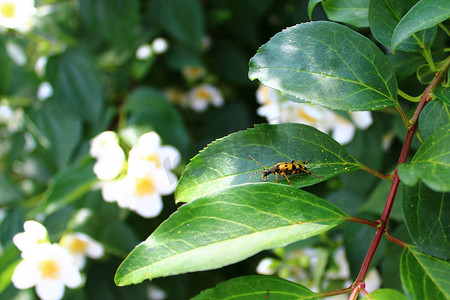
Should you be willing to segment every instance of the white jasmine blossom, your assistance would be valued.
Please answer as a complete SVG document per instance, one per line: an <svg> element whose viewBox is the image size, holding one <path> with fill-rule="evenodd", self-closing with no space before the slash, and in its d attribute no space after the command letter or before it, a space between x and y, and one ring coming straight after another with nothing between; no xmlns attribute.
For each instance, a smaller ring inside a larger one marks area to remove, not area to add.
<svg viewBox="0 0 450 300"><path fill-rule="evenodd" d="M110 180L114 179L124 170L126 162L124 153L118 142L118 137L114 132L110 131L105 131L98 135L91 141L90 154L93 157L97 158L97 162L94 166L94 172L99 180Z"/></svg>
<svg viewBox="0 0 450 300"><path fill-rule="evenodd" d="M75 232L63 236L60 242L60 244L63 248L67 249L74 259L74 263L80 271L85 265L87 256L93 259L98 259L104 255L104 247L98 242L93 239L89 236L83 233Z"/></svg>
<svg viewBox="0 0 450 300"><path fill-rule="evenodd" d="M19 66L24 66L27 62L27 58L24 51L21 46L15 43L11 42L7 42L6 45L6 49L9 56L14 63Z"/></svg>
<svg viewBox="0 0 450 300"><path fill-rule="evenodd" d="M256 269L256 271L258 274L267 275L272 275L276 273L277 271L277 261L272 258L263 258L259 263Z"/></svg>
<svg viewBox="0 0 450 300"><path fill-rule="evenodd" d="M153 54L153 50L151 45L149 44L144 44L139 47L138 48L136 52L136 58L140 60L146 60L150 58Z"/></svg>
<svg viewBox="0 0 450 300"><path fill-rule="evenodd" d="M196 87L189 91L187 95L188 105L194 110L198 112L202 112L206 110L209 104L212 104L213 106L220 107L224 105L224 100L222 95L219 89L211 85L207 84L203 84Z"/></svg>
<svg viewBox="0 0 450 300"><path fill-rule="evenodd" d="M36 293L42 300L58 300L62 298L64 294L65 286L71 288L75 288L81 285L82 281L79 271L75 265L72 256L58 244L42 243L44 244L38 244L33 247L33 251L27 251L22 253L23 260L17 265L11 278L15 287L19 289L27 289L35 286Z"/></svg>
<svg viewBox="0 0 450 300"><path fill-rule="evenodd" d="M314 127L323 132L329 134L338 142L343 145L352 141L357 127L360 129L367 129L372 123L371 113L367 111L352 112L348 114L352 121L327 108L307 103L297 103L285 100L279 91L261 85L256 92L257 101L263 106L258 108L257 113L261 116L266 117L270 124L275 124L287 122L300 123Z"/></svg>
<svg viewBox="0 0 450 300"><path fill-rule="evenodd" d="M16 29L20 31L27 31L31 28L32 24L32 18L35 14L36 10L34 6L34 0L0 0L0 25L7 28Z"/></svg>
<svg viewBox="0 0 450 300"><path fill-rule="evenodd" d="M40 56L36 61L34 66L34 70L39 77L41 77L44 75L46 66L48 59L48 57L46 56Z"/></svg>
<svg viewBox="0 0 450 300"><path fill-rule="evenodd" d="M160 54L161 54L167 51L168 47L168 43L164 38L158 37L160 38L156 38L152 43L151 47L155 53Z"/></svg>
<svg viewBox="0 0 450 300"><path fill-rule="evenodd" d="M46 100L47 99L53 95L53 89L50 83L48 82L42 82L38 87L37 94L37 98L42 101Z"/></svg>
<svg viewBox="0 0 450 300"><path fill-rule="evenodd" d="M48 238L48 234L46 228L40 223L32 220L24 222L24 232L18 233L13 237L13 242L20 251L24 252L29 251L33 251L36 245L49 242Z"/></svg>

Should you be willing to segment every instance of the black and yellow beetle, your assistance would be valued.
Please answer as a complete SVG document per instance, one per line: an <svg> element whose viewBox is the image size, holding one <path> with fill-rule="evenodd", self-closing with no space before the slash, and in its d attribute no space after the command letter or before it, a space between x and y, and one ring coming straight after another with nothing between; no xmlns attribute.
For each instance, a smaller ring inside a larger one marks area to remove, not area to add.
<svg viewBox="0 0 450 300"><path fill-rule="evenodd" d="M268 169L265 168L257 161L250 155L246 159L250 158L260 165L263 171L258 171L251 174L249 179L249 183L253 175L260 173L263 173L262 178L264 179L261 181L266 181L268 176L271 174L275 174L276 184L277 182L277 174L284 176L290 185L292 185L287 176L287 175L291 175L303 173L306 173L319 178L324 177L315 175L308 171L304 165L311 161L312 158L307 161L303 161L293 160L290 162L281 162L276 164Z"/></svg>

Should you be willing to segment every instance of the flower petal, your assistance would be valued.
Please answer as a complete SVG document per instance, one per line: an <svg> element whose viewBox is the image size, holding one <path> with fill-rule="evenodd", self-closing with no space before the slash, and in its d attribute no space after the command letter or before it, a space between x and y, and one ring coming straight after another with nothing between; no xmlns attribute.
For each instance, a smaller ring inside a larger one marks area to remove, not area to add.
<svg viewBox="0 0 450 300"><path fill-rule="evenodd" d="M163 203L161 197L162 196L156 195L144 198L137 202L137 205L135 211L140 215L146 218L148 218L155 217L159 215L163 207Z"/></svg>
<svg viewBox="0 0 450 300"><path fill-rule="evenodd" d="M40 281L36 286L36 292L39 297L43 300L58 300L62 298L63 297L65 288L63 283L61 281L49 280L43 280L45 281Z"/></svg>

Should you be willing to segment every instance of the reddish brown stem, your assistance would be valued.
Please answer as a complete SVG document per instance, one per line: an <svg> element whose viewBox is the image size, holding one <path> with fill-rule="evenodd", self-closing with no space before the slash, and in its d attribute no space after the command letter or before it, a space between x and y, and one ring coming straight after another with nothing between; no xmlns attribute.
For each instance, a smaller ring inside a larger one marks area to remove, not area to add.
<svg viewBox="0 0 450 300"><path fill-rule="evenodd" d="M359 223L370 226L376 228L378 227L379 223L380 222L376 222L370 221L366 219L351 216L345 221L356 222L354 223Z"/></svg>
<svg viewBox="0 0 450 300"><path fill-rule="evenodd" d="M398 174L397 168L395 168L393 176L393 180L383 212L382 216L379 221L379 225L363 263L354 285L354 292L357 287L359 288L361 283L363 283L381 239L387 228L388 222L400 181ZM417 130L419 116L423 108L430 99L429 95L434 89L443 79L447 71L450 64L450 56L444 64L433 80L426 89L421 98L413 117L410 122L411 125L408 130L400 155L397 166L406 162L412 140Z"/></svg>

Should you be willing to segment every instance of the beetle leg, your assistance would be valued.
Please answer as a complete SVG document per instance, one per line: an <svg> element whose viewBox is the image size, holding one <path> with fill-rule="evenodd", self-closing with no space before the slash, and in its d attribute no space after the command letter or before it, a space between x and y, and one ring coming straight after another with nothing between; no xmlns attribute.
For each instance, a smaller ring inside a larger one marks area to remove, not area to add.
<svg viewBox="0 0 450 300"><path fill-rule="evenodd" d="M292 185L287 176L283 171L281 174L282 175L283 175L291 186L292 186Z"/></svg>

